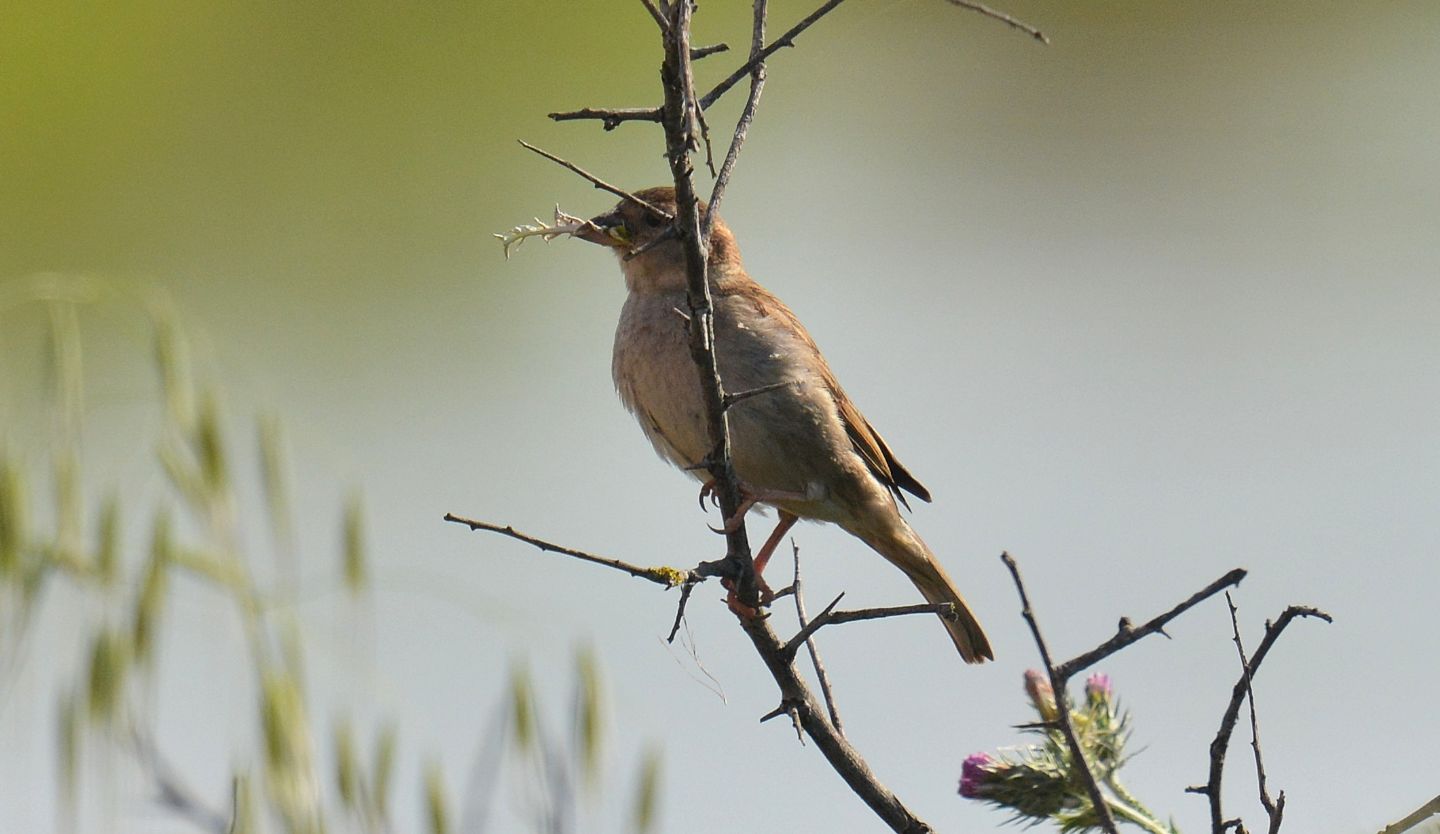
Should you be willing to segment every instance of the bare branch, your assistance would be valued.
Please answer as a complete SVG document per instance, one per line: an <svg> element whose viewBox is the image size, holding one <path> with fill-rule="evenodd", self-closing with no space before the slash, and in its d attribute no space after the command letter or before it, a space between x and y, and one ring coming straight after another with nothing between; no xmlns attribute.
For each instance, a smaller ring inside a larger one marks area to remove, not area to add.
<svg viewBox="0 0 1440 834"><path fill-rule="evenodd" d="M529 544L543 551L556 553L625 572L633 577L640 578L668 587L692 585L704 579L695 571L683 571L669 567L644 567L552 543L520 532L511 527L466 518L447 513L444 517L445 521L462 524L474 531L494 532Z"/></svg>
<svg viewBox="0 0 1440 834"><path fill-rule="evenodd" d="M781 48L794 46L794 39L820 19L840 5L845 0L828 0L824 4L789 29L757 54L753 53L747 61L700 98L700 109L708 109L743 78L751 74L771 56ZM578 110L549 113L548 117L556 121L592 119L601 121L605 130L614 130L621 122L632 121L662 122L662 108L619 108L609 109L586 108ZM1005 13L971 0L945 0L953 5L971 10L1001 22L1018 30L1045 44L1049 43L1048 38L1036 28Z"/></svg>
<svg viewBox="0 0 1440 834"><path fill-rule="evenodd" d="M697 577L693 579L688 577L682 585L681 595L678 602L675 616L670 633L667 637L666 642L673 643L683 621L688 601L695 585L704 579Z"/></svg>
<svg viewBox="0 0 1440 834"><path fill-rule="evenodd" d="M1222 809L1221 788L1225 758L1241 705L1250 689L1250 683L1270 649L1290 622L1299 617L1311 617L1332 623L1332 617L1319 609L1307 606L1289 606L1274 623L1267 623L1265 633L1247 665L1245 673L1232 689L1231 699L1221 720L1220 728L1210 746L1210 767L1206 784L1186 789L1190 792L1206 795L1210 804L1212 834L1222 834L1230 828L1242 825L1239 819L1225 820Z"/></svg>
<svg viewBox="0 0 1440 834"><path fill-rule="evenodd" d="M1056 702L1057 722L1071 752L1073 760L1078 766L1097 817L1098 827L1109 834L1117 834L1116 824L1104 796L1085 756L1070 719L1070 706L1067 688L1068 678L1062 675L1051 660L1049 651L1040 631L1015 560L1007 553L1001 553L1001 558L1010 572L1022 603L1022 616L1028 624L1048 674Z"/></svg>
<svg viewBox="0 0 1440 834"><path fill-rule="evenodd" d="M1232 626L1233 639L1240 661L1248 706L1252 733L1252 746L1254 755L1258 785L1258 793L1262 806L1266 811L1270 821L1269 832L1275 834L1279 830L1284 808L1284 792L1280 794L1278 801L1273 799L1268 792L1267 779L1258 732L1258 719L1250 671L1250 662L1245 652L1238 622L1238 611L1228 590L1225 595Z"/></svg>
<svg viewBox="0 0 1440 834"><path fill-rule="evenodd" d="M697 105L690 56L690 17L693 10L690 0L674 3L672 24L665 40L665 57L661 72L664 93L663 122L666 139L666 153L675 187L678 216L676 226L684 250L688 292L690 353L695 364L705 404L707 434L711 445L709 472L725 519L736 518L743 501L733 466L724 389L714 351L713 306L707 279L708 250L700 226L699 211L692 178L691 151L698 147L695 134ZM741 601L753 608L758 606L758 593L748 535L742 520L727 534L727 558L737 569L736 591Z"/></svg>
<svg viewBox="0 0 1440 834"><path fill-rule="evenodd" d="M662 112L657 108L582 108L577 110L552 112L546 116L555 121L565 121L593 119L601 121L604 129L608 131L616 128L624 121L639 121L660 122Z"/></svg>
<svg viewBox="0 0 1440 834"><path fill-rule="evenodd" d="M902 606L835 611L834 607L845 594L841 593L815 619L804 625L800 631L786 643L786 650L792 654L798 651L799 645L824 626L860 621L918 614L926 614L937 615L947 619L955 616L954 605L948 602L936 603L925 603Z"/></svg>
<svg viewBox="0 0 1440 834"><path fill-rule="evenodd" d="M762 64L773 53L784 47L793 47L793 39L841 4L845 0L828 0L824 4L793 26L777 39L751 58L744 64L700 98L700 108L707 109L745 76L752 73L756 66Z"/></svg>
<svg viewBox="0 0 1440 834"><path fill-rule="evenodd" d="M1151 634L1158 633L1164 634L1164 626L1183 613L1209 597L1228 587L1238 586L1247 574L1246 569L1236 568L1174 607L1137 628L1132 627L1128 618L1122 619L1116 635L1101 645L1060 665L1057 670L1067 679L1131 644Z"/></svg>
<svg viewBox="0 0 1440 834"><path fill-rule="evenodd" d="M821 660L812 634L805 642L821 691L830 721L837 733L844 737L844 728L838 712L828 674ZM789 590L793 593L798 623L802 630L807 626L807 618L801 584L799 548L792 538L792 553L794 561L794 577Z"/></svg>
<svg viewBox="0 0 1440 834"><path fill-rule="evenodd" d="M737 121L729 148L713 188L702 233L708 238L740 151L747 137L766 80L765 65L763 58L765 33L768 14L768 0L754 0L750 59L752 63L750 91L741 114Z"/></svg>
<svg viewBox="0 0 1440 834"><path fill-rule="evenodd" d="M528 143L523 140L516 140L524 147L566 168L592 183L595 188L606 191L645 209L649 212L667 222L673 219L668 213L630 192L613 185L605 181L563 158Z"/></svg>
<svg viewBox="0 0 1440 834"><path fill-rule="evenodd" d="M1006 13L994 9L980 3L969 0L945 0L952 5L973 11L990 18L1001 22L1030 36L1041 43L1049 45L1049 40L1043 33L1034 27L1019 20Z"/></svg>
<svg viewBox="0 0 1440 834"><path fill-rule="evenodd" d="M663 34L669 31L669 22L659 8L654 4L653 0L640 0L650 14Z"/></svg>

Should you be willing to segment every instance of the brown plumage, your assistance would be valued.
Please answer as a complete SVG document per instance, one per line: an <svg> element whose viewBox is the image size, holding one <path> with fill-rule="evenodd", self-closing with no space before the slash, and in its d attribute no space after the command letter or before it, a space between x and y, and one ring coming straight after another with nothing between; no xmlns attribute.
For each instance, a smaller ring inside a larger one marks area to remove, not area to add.
<svg viewBox="0 0 1440 834"><path fill-rule="evenodd" d="M897 503L905 504L904 492L930 502L930 492L905 468L848 397L804 326L784 302L747 276L732 234L718 217L713 226L708 271L715 311L716 358L727 391L742 391L785 382L792 384L736 403L729 412L734 465L745 490L780 511L780 525L755 558L759 570L795 518L832 522L842 527L905 572L928 602L953 604L957 616L942 619L959 652L968 663L994 658L979 622L931 551L900 515ZM667 234L667 223L642 207L624 200L613 211L595 218L578 236L616 249L629 293L616 332L612 369L618 392L660 454L684 469L701 461L708 451L702 394L688 348L686 321L675 311L686 309L686 275L683 252L678 240L655 240ZM675 211L673 188L654 188L636 195L672 215Z"/></svg>

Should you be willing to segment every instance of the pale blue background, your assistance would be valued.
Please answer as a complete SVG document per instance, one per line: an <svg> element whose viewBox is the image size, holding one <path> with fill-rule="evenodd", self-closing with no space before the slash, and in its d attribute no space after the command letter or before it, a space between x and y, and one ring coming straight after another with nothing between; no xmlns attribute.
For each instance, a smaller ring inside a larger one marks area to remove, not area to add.
<svg viewBox="0 0 1440 834"><path fill-rule="evenodd" d="M855 400L937 498L912 518L988 624L999 662L963 668L936 623L920 619L838 628L821 639L851 736L881 777L940 831L994 830L1004 816L954 796L963 757L1017 740L1023 671L1037 662L999 551L1017 555L1056 653L1067 656L1180 599L1236 565L1253 571L1237 595L1248 639L1292 601L1329 609L1335 625L1295 624L1256 680L1272 788L1286 790L1288 831L1337 834L1374 831L1436 794L1437 509L1440 505L1440 10L1432 3L1007 3L1054 38L1049 48L935 0L849 3L773 61L764 101L724 210L752 273L801 314ZM675 599L637 581L441 523L450 510L641 562L688 565L721 552L687 480L656 459L611 392L608 350L623 287L611 257L579 242L531 243L506 262L491 234L551 209L598 213L610 200L512 143L524 137L633 187L665 181L661 135L649 126L552 125L547 110L656 101L657 44L640 4L487 2L416 7L209 4L10 10L0 36L0 279L55 269L168 288L203 335L202 365L223 380L236 443L248 443L257 410L284 417L295 471L312 701L322 730L334 710L398 718L402 740L400 821L419 826L417 762L434 752L458 787L516 656L530 660L554 714L564 715L575 646L593 645L606 675L613 729L607 799L585 831L620 830L640 749L664 747L663 831L873 831L879 828L821 759L780 724L757 725L776 693L711 586L697 591L690 618L701 659L729 702L696 681L695 662L662 644ZM1137 721L1130 787L1190 832L1204 830L1205 753L1238 670L1223 603L1210 603L1104 666ZM212 594L191 586L174 606L154 711L162 742L199 788L223 802L233 751L251 743L250 679L229 657L239 629ZM140 522L162 493L151 440L159 424L144 324L109 309L86 314L93 489L120 482ZM76 622L104 617L60 593L33 634L24 675L0 704L0 831L41 832L54 826L53 700L79 653ZM856 606L913 602L901 575L840 532L798 527L814 608L843 589ZM11 310L0 325L0 414L21 449L33 435L39 318ZM339 507L352 483L365 494L375 582L368 606L348 603L335 578ZM161 825L138 778L124 774L93 790L86 831L154 831ZM696 41L745 40L749 4L709 2ZM1229 810L1261 823L1242 735L1236 735ZM809 10L807 3L775 2L773 31ZM734 56L702 64L702 83L730 70ZM711 115L721 134L737 101Z"/></svg>

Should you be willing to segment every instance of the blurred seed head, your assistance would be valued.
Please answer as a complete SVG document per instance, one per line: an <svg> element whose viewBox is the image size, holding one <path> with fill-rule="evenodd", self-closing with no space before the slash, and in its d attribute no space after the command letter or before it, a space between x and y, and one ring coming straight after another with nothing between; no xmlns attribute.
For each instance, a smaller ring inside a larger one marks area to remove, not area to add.
<svg viewBox="0 0 1440 834"><path fill-rule="evenodd" d="M442 770L437 762L432 761L426 767L424 777L424 786L428 827L430 834L449 834L451 827Z"/></svg>

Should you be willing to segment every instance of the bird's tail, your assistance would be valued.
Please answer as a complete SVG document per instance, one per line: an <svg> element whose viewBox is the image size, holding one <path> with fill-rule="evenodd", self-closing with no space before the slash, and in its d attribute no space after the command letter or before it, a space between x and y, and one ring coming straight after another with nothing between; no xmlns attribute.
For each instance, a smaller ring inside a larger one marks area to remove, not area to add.
<svg viewBox="0 0 1440 834"><path fill-rule="evenodd" d="M950 603L954 608L954 617L941 619L965 663L978 663L994 659L993 650L980 623L944 569L923 541L902 521L898 524L876 533L856 531L860 538L889 561L904 571L927 601L933 604Z"/></svg>

